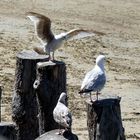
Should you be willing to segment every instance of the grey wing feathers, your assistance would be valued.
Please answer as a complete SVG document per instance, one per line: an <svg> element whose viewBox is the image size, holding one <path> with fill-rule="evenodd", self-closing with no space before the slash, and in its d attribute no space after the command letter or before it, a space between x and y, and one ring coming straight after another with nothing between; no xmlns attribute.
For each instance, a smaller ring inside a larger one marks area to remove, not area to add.
<svg viewBox="0 0 140 140"><path fill-rule="evenodd" d="M88 84L86 88L93 91L100 91L103 87L105 83L105 79L106 81L104 74L101 74L100 76L100 74Z"/></svg>
<svg viewBox="0 0 140 140"><path fill-rule="evenodd" d="M91 70L91 71L87 73L84 79L82 84L81 89L82 91L86 90L84 91L95 91L99 88L100 90L100 85L102 87L105 83L104 84L105 80L105 76L104 73L99 73L94 70Z"/></svg>
<svg viewBox="0 0 140 140"><path fill-rule="evenodd" d="M39 26L37 27L42 26L42 28L37 28L37 34L41 39L46 41L47 38L47 42L51 42L54 38L54 36L51 31L51 22L49 22L47 18L46 18L42 20L43 22L40 21L38 25Z"/></svg>
<svg viewBox="0 0 140 140"><path fill-rule="evenodd" d="M72 122L72 116L69 110L64 104L59 102L55 108L53 112L54 120L61 125L65 127L70 127Z"/></svg>
<svg viewBox="0 0 140 140"><path fill-rule="evenodd" d="M43 15L36 13L32 12L28 12L27 15L34 23L35 24L35 28L37 35L42 41L46 43L47 42L53 41L51 40L55 37L54 36L51 31L51 20L47 17L46 17Z"/></svg>
<svg viewBox="0 0 140 140"><path fill-rule="evenodd" d="M105 34L100 32L94 31L92 31L80 29L76 29L72 30L68 32L66 32L66 39L72 40L75 39L79 39L92 36L99 35L103 35Z"/></svg>
<svg viewBox="0 0 140 140"><path fill-rule="evenodd" d="M68 123L70 128L72 124L72 116L71 112L68 112L68 113L67 117L68 115L67 120L67 125Z"/></svg>
<svg viewBox="0 0 140 140"><path fill-rule="evenodd" d="M86 74L84 79L82 83L81 90L83 90L90 81L92 79L90 77L92 76L94 71L92 70L90 71Z"/></svg>

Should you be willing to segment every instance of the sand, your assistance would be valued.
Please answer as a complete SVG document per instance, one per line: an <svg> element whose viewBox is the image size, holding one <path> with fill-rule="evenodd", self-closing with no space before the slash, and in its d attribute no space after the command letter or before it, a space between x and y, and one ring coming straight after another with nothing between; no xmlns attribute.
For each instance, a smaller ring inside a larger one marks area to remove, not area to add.
<svg viewBox="0 0 140 140"><path fill-rule="evenodd" d="M126 138L129 140L136 140L140 139L140 17L140 0L93 0L68 0L70 1L62 0L30 0L32 1L24 0L1 0L0 3L0 83L3 87L2 106L2 121L11 121L11 102L13 91L13 87L16 59L16 54L24 49L32 50L33 46L41 45L34 34L34 28L31 22L25 17L25 13L29 11L39 12L51 18L52 22L52 29L55 34L75 28L82 28L91 30L95 30L106 33L106 35L87 38L80 40L72 41L65 43L63 47L58 50L55 54L57 60L61 60L65 62L67 66L67 86L69 97L69 108L71 109L73 116L73 132L78 135L80 140L88 140L88 135L86 121L85 98L81 98L77 93L86 72L93 68L95 62L95 58L100 54L104 54L111 62L105 64L107 78L107 82L105 87L102 91L100 98L105 98L118 96L122 97L121 104L122 117L125 130Z"/></svg>

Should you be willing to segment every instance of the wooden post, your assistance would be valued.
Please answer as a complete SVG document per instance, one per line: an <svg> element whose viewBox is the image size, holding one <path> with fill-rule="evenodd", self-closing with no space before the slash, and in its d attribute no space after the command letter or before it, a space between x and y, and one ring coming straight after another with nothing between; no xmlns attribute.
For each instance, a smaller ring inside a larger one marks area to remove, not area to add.
<svg viewBox="0 0 140 140"><path fill-rule="evenodd" d="M92 103L88 101L86 102L87 112L87 123L89 135L89 140L125 140L124 131L124 129L122 125L121 115L120 106L120 98L115 98L117 99L105 99L96 101Z"/></svg>
<svg viewBox="0 0 140 140"><path fill-rule="evenodd" d="M50 131L40 136L36 139L34 140L78 140L78 137L74 134L70 132L64 132L64 134L63 135L59 135L57 134L59 130L53 130L51 131Z"/></svg>
<svg viewBox="0 0 140 140"><path fill-rule="evenodd" d="M0 140L17 140L16 136L16 132L15 125L13 123L7 122L1 122L0 125Z"/></svg>
<svg viewBox="0 0 140 140"><path fill-rule="evenodd" d="M42 135L45 132L55 129L59 127L57 123L54 121L53 116L53 111L57 103L59 97L62 92L66 92L66 67L64 63L62 62L54 61L55 65L52 65L52 63L48 64L44 67L39 69L39 74L41 78L39 78L41 81L40 80L40 84L36 90L36 93L38 97L39 103L40 117L39 118L40 121L39 122L41 130L40 131Z"/></svg>
<svg viewBox="0 0 140 140"><path fill-rule="evenodd" d="M12 101L12 118L15 123L16 123L17 135L17 139L20 140L33 140L37 137L39 136L38 127L38 119L37 117L38 113L38 109L37 104L35 91L33 87L33 84L36 78L36 63L42 61L46 61L48 60L46 56L38 55L37 53L29 51L23 51L17 55L16 71L15 76L15 80L14 93Z"/></svg>
<svg viewBox="0 0 140 140"><path fill-rule="evenodd" d="M25 51L23 52L22 52L17 55L17 59L15 79L15 86L13 99L12 104L12 117L17 126L17 134L18 140L34 140L39 134L39 130L41 134L42 133L51 130L55 128L58 128L58 124L54 121L53 116L53 110L61 93L62 92L66 92L66 68L64 63L56 61L54 66L50 65L43 68L39 69L40 77L41 75L40 82L40 83L37 89L34 89L33 86L37 76L36 75L36 64L39 62L45 62L49 60L43 55L38 55L34 52L29 51ZM38 113L38 109L39 111L39 116Z"/></svg>

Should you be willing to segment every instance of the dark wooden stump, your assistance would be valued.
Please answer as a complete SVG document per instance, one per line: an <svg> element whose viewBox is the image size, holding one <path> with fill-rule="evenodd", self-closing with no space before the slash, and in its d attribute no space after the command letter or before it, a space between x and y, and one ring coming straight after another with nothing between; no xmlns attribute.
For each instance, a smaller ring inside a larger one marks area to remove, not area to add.
<svg viewBox="0 0 140 140"><path fill-rule="evenodd" d="M74 134L70 132L64 132L64 134L62 135L55 134L58 133L59 130L53 130L51 131L50 131L38 137L36 140L78 140L78 137Z"/></svg>
<svg viewBox="0 0 140 140"><path fill-rule="evenodd" d="M66 92L66 67L64 63L62 62L54 61L55 65L48 65L44 67L39 69L39 74L41 78L38 79L42 80L40 82L40 84L36 90L36 94L38 95L39 106L40 114L39 112L40 128L40 133L42 134L45 132L55 129L59 127L57 123L54 121L53 116L53 111L57 103L59 97L62 92Z"/></svg>
<svg viewBox="0 0 140 140"><path fill-rule="evenodd" d="M15 123L16 123L17 135L17 139L20 140L33 140L37 137L39 136L38 125L38 119L37 117L38 113L38 109L37 104L35 91L33 88L33 84L36 78L36 63L42 61L46 61L48 60L46 56L36 54L35 52L27 51L23 51L17 55L16 71L15 76L15 80L14 93L12 101L12 118Z"/></svg>
<svg viewBox="0 0 140 140"><path fill-rule="evenodd" d="M37 89L33 89L33 85L36 79L36 66L38 62L45 62L49 60L45 57L47 56L38 55L34 52L29 51L25 51L23 52L22 52L17 55L17 59L15 79L15 85L14 94L12 102L12 117L17 127L17 134L18 140L34 140L39 134L39 130L41 134L42 133L51 130L55 128L58 128L58 124L54 122L53 115L53 110L61 93L66 91L66 68L64 63L56 61L54 66L50 65L39 69L40 77L41 75L40 82L40 83ZM38 116L38 112L39 110L39 114ZM39 122L38 120L39 117Z"/></svg>
<svg viewBox="0 0 140 140"><path fill-rule="evenodd" d="M89 140L125 140L124 131L124 129L122 125L121 115L120 106L120 98L116 98L118 99L105 99L96 101L92 103L88 101L86 102L87 112L87 123L89 135Z"/></svg>
<svg viewBox="0 0 140 140"><path fill-rule="evenodd" d="M1 122L0 125L0 140L16 140L16 134L15 125L12 123L5 122Z"/></svg>

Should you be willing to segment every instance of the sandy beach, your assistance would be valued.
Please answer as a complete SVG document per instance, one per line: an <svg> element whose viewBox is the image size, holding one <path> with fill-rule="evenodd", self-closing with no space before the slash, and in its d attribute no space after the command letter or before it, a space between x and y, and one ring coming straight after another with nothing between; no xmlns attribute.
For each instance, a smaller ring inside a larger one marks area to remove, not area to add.
<svg viewBox="0 0 140 140"><path fill-rule="evenodd" d="M63 47L56 51L55 56L57 60L60 60L65 62L67 66L67 86L69 98L69 107L73 115L73 132L79 136L79 140L88 140L88 135L86 121L85 98L81 98L78 94L78 90L80 87L85 74L94 67L96 57L100 54L104 54L111 63L106 63L105 66L107 78L107 82L102 92L101 98L115 97L118 96L122 97L121 102L121 108L123 124L127 140L140 140L140 1L138 0L95 0L86 0L88 1L80 0L68 0L70 1L62 0L30 0L32 1L24 0L1 0L0 3L0 83L3 89L2 102L2 121L11 121L11 104L13 92L13 85L15 72L16 58L16 54L24 49L28 50L32 50L33 46L41 45L34 32L34 27L31 21L25 17L25 13L29 11L37 12L48 16L52 21L52 29L55 34L58 34L76 28L81 28L91 30L96 30L104 33L107 35L91 37L80 40L66 42Z"/></svg>

